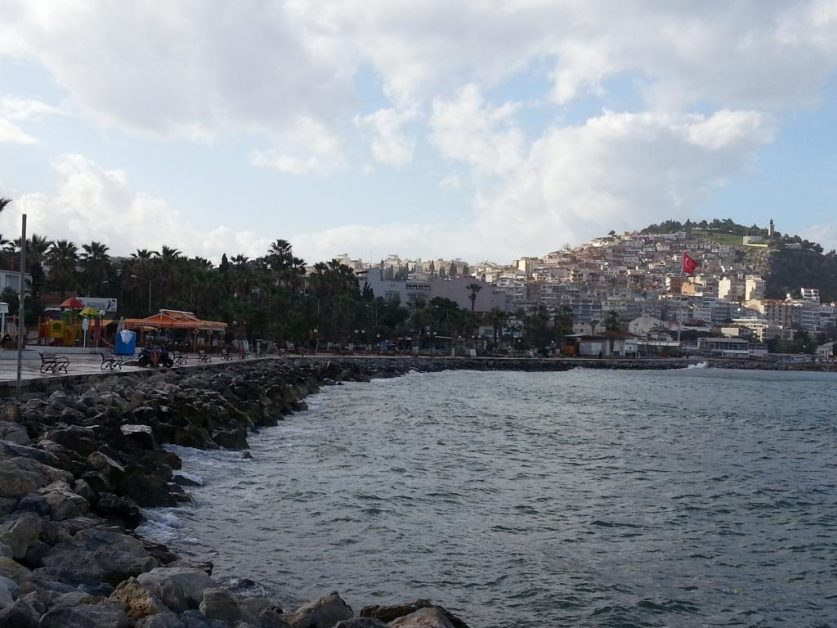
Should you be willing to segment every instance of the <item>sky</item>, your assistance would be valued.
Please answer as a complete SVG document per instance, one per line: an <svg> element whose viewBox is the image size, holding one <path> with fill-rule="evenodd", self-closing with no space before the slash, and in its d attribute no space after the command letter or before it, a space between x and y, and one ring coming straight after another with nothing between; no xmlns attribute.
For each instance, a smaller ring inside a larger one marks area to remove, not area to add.
<svg viewBox="0 0 837 628"><path fill-rule="evenodd" d="M765 225L772 218L780 232L800 234L833 249L837 242L837 0L628 1L622 0L148 0L130 3L101 0L0 0L0 196L15 200L0 216L0 233L9 240L20 233L20 212L26 212L29 232L80 243L104 241L114 256L167 245L217 261L223 253L263 256L276 238L290 241L296 254L311 263L346 253L372 262L388 255L508 263L522 256L538 256L612 231L634 230L665 219L731 218L740 223Z"/></svg>

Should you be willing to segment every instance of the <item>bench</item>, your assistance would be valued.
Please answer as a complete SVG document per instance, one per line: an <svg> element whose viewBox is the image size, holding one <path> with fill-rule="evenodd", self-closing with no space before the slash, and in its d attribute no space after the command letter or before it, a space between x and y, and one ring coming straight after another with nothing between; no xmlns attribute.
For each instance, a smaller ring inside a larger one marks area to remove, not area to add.
<svg viewBox="0 0 837 628"><path fill-rule="evenodd" d="M209 355L204 350L200 350L198 353L198 358L199 362L211 362L211 359Z"/></svg>
<svg viewBox="0 0 837 628"><path fill-rule="evenodd" d="M100 368L103 370L107 369L112 370L115 368L121 369L123 364L122 358L117 356L113 354L109 354L101 353L101 360L102 360Z"/></svg>
<svg viewBox="0 0 837 628"><path fill-rule="evenodd" d="M173 353L172 357L174 364L180 366L187 365L188 361L188 356L184 353Z"/></svg>
<svg viewBox="0 0 837 628"><path fill-rule="evenodd" d="M227 361L231 360L233 356L232 357L232 353L225 349L221 351L221 355L222 359Z"/></svg>
<svg viewBox="0 0 837 628"><path fill-rule="evenodd" d="M55 354L45 354L39 351L39 355L41 360L40 372L43 374L50 372L54 374L62 372L67 373L70 363L69 357Z"/></svg>

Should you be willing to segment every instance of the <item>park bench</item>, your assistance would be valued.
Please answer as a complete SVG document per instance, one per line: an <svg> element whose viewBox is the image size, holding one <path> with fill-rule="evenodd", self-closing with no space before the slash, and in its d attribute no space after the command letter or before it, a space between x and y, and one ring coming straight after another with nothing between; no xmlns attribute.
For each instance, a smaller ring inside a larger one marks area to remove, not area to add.
<svg viewBox="0 0 837 628"><path fill-rule="evenodd" d="M51 354L46 354L39 352L41 361L40 372L43 374L50 372L54 374L62 372L67 373L70 363L69 357L61 355Z"/></svg>
<svg viewBox="0 0 837 628"><path fill-rule="evenodd" d="M109 354L101 353L101 360L102 360L100 368L103 370L112 370L115 368L121 369L123 364L122 358L113 354Z"/></svg>
<svg viewBox="0 0 837 628"><path fill-rule="evenodd" d="M172 357L174 364L180 366L187 365L188 361L188 356L184 353L174 353Z"/></svg>
<svg viewBox="0 0 837 628"><path fill-rule="evenodd" d="M198 358L199 362L211 362L211 357L203 350L199 350L198 354Z"/></svg>
<svg viewBox="0 0 837 628"><path fill-rule="evenodd" d="M232 359L232 353L226 349L222 349L221 356L223 360L228 361Z"/></svg>

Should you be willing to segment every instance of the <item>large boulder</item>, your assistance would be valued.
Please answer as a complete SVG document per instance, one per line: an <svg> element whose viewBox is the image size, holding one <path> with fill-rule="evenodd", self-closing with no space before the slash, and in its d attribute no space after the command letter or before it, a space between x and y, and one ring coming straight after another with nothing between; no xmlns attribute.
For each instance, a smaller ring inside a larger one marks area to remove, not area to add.
<svg viewBox="0 0 837 628"><path fill-rule="evenodd" d="M176 612L180 613L189 609L197 609L202 599L203 593L206 589L217 588L217 583L203 571L195 568L181 567L159 567L137 576L137 581L140 585L152 593L158 598L169 608Z"/></svg>
<svg viewBox="0 0 837 628"><path fill-rule="evenodd" d="M55 481L63 481L68 482L72 481L72 475L66 472L45 465L32 458L12 458L0 461L0 497L9 498L19 498L36 491Z"/></svg>
<svg viewBox="0 0 837 628"><path fill-rule="evenodd" d="M313 601L288 614L287 620L293 628L331 628L339 621L352 618L354 614L351 608L335 591L327 595Z"/></svg>
<svg viewBox="0 0 837 628"><path fill-rule="evenodd" d="M242 617L237 598L229 591L222 588L213 588L204 590L199 607L200 612L204 614L207 618L226 622L233 624L239 621Z"/></svg>
<svg viewBox="0 0 837 628"><path fill-rule="evenodd" d="M156 447L156 442L154 437L152 428L148 425L134 424L126 424L119 427L128 444L139 449L146 450L154 450Z"/></svg>
<svg viewBox="0 0 837 628"><path fill-rule="evenodd" d="M70 490L69 486L61 482L51 484L40 491L50 508L51 512L51 518L56 521L61 521L86 515L89 511L89 504L87 500L74 492Z"/></svg>
<svg viewBox="0 0 837 628"><path fill-rule="evenodd" d="M334 628L388 628L388 624L376 619L368 617L356 617L351 619L343 620L335 624Z"/></svg>
<svg viewBox="0 0 837 628"><path fill-rule="evenodd" d="M390 628L455 628L442 609L438 607L424 607L408 615L396 619L389 623Z"/></svg>
<svg viewBox="0 0 837 628"><path fill-rule="evenodd" d="M158 561L148 554L142 542L131 536L114 531L95 528L80 530L71 540L56 544L53 549L43 560L43 567L39 570L61 581L74 585L104 582L115 585L131 576L136 576L158 566Z"/></svg>
<svg viewBox="0 0 837 628"><path fill-rule="evenodd" d="M130 578L120 583L111 595L111 599L115 600L123 604L126 613L130 619L136 621L148 616L157 614L168 610L156 596L137 582L136 578Z"/></svg>
<svg viewBox="0 0 837 628"><path fill-rule="evenodd" d="M93 428L73 426L65 428L52 430L45 435L47 439L59 444L83 457L86 457L99 449L99 443Z"/></svg>
<svg viewBox="0 0 837 628"><path fill-rule="evenodd" d="M128 497L118 496L104 491L100 496L95 505L96 511L101 515L107 517L115 517L121 519L127 527L134 528L142 522L142 517L139 508L136 503Z"/></svg>
<svg viewBox="0 0 837 628"><path fill-rule="evenodd" d="M108 601L96 604L81 604L77 606L64 606L52 609L41 617L38 628L131 628L135 625L126 615L120 603Z"/></svg>
<svg viewBox="0 0 837 628"><path fill-rule="evenodd" d="M4 421L0 421L0 440L6 441L20 445L27 445L30 443L30 439L24 426L18 423Z"/></svg>
<svg viewBox="0 0 837 628"><path fill-rule="evenodd" d="M41 529L41 520L39 516L31 512L21 512L10 516L0 523L0 542L10 546L13 558L19 560L23 558L28 550L38 539Z"/></svg>
<svg viewBox="0 0 837 628"><path fill-rule="evenodd" d="M183 624L175 613L169 611L147 616L137 621L136 628L183 628Z"/></svg>
<svg viewBox="0 0 837 628"><path fill-rule="evenodd" d="M126 476L126 468L117 461L101 452L96 451L87 456L87 465L90 470L103 478L107 487L113 492L120 484Z"/></svg>
<svg viewBox="0 0 837 628"><path fill-rule="evenodd" d="M17 628L37 628L40 615L29 603L23 600L18 600L11 605L4 608L0 612L0 626L5 626Z"/></svg>
<svg viewBox="0 0 837 628"><path fill-rule="evenodd" d="M247 433L245 428L231 428L233 429L220 430L213 433L212 437L215 443L222 448L240 450L250 448L246 438Z"/></svg>

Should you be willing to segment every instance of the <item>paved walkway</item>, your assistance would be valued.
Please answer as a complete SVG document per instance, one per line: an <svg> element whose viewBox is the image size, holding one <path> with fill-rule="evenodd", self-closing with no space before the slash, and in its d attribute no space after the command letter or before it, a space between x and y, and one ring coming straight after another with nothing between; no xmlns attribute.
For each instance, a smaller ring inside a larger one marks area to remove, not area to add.
<svg viewBox="0 0 837 628"><path fill-rule="evenodd" d="M121 368L107 369L102 368L101 353L61 353L57 355L66 355L70 361L67 373L62 372L55 374L49 372L45 373L40 373L41 361L36 349L29 349L24 351L24 356L21 367L21 380L28 380L57 378L78 375L103 374L138 371L150 371L150 367L129 366L123 364ZM0 351L0 382L16 381L17 375L17 351ZM171 368L182 368L208 364L199 360L197 354L187 354L187 363L184 367L179 365ZM210 364L227 363L218 355L212 355ZM240 360L236 357L229 362L237 362ZM245 358L249 360L256 359L256 356Z"/></svg>

